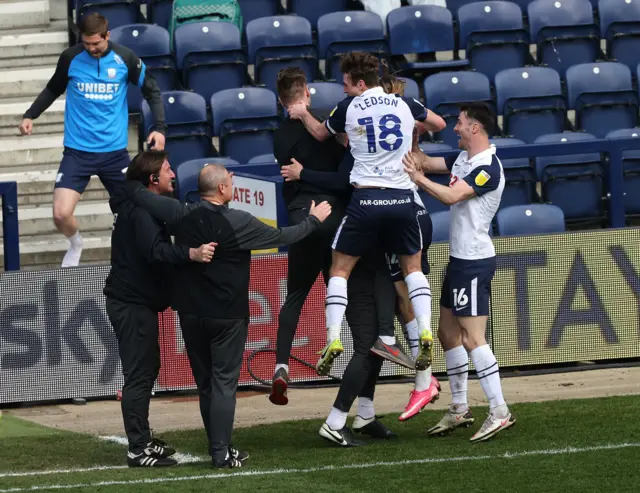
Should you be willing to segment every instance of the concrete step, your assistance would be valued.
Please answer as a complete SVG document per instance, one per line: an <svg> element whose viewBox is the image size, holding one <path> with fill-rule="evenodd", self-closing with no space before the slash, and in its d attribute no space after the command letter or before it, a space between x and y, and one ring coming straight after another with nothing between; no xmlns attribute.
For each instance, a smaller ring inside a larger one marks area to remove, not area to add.
<svg viewBox="0 0 640 493"><path fill-rule="evenodd" d="M47 55L49 56L36 57L12 58L0 59L0 69L18 68L37 67L46 67L54 65L57 63L59 57L56 55Z"/></svg>
<svg viewBox="0 0 640 493"><path fill-rule="evenodd" d="M0 136L19 136L18 126L20 123L24 114L32 104L33 100L15 99L8 99L0 102ZM52 134L60 134L64 132L64 120L65 98L59 98L34 122L33 135Z"/></svg>
<svg viewBox="0 0 640 493"><path fill-rule="evenodd" d="M19 230L20 238L25 240L30 238L34 240L41 235L50 235L57 232L52 219L52 205L48 204L35 207L18 207ZM113 223L113 215L108 204L104 200L96 201L90 201L84 200L79 203L76 209L75 214L79 224L79 229L81 233L88 232L98 232L106 235L112 229Z"/></svg>
<svg viewBox="0 0 640 493"><path fill-rule="evenodd" d="M15 181L18 186L18 201L19 207L30 207L42 205L50 205L52 202L53 189L57 173L57 167L53 167L44 171L31 171L15 173L0 173L0 182L11 181ZM100 201L107 203L109 198L108 193L98 178L94 176L90 181L82 196L82 201Z"/></svg>
<svg viewBox="0 0 640 493"><path fill-rule="evenodd" d="M21 27L5 29L0 27L0 36L9 35L17 36L15 35L49 32L53 32L68 31L68 23L65 15L65 19L55 20L50 20L49 24L33 27ZM0 3L5 2L9 0L0 0ZM49 0L50 5L52 0ZM51 11L51 5L50 6Z"/></svg>
<svg viewBox="0 0 640 493"><path fill-rule="evenodd" d="M66 30L64 31L42 33L20 34L0 34L0 59L15 59L29 57L34 66L43 65L38 59L48 55L58 57L62 51L68 47L68 34Z"/></svg>
<svg viewBox="0 0 640 493"><path fill-rule="evenodd" d="M32 239L21 239L20 244L20 254L21 270L29 270L59 268L69 244L67 239L58 233L50 235L45 235ZM110 233L97 233L83 232L83 249L81 261L81 265L102 264L110 264ZM4 269L4 260L2 251L0 249L0 271Z"/></svg>
<svg viewBox="0 0 640 493"><path fill-rule="evenodd" d="M43 26L48 24L50 20L49 9L49 0L23 0L19 1L13 0L5 0L0 3L0 29L6 29Z"/></svg>
<svg viewBox="0 0 640 493"><path fill-rule="evenodd" d="M52 76L55 70L55 64L47 67L6 69L0 70L0 99L20 97L24 98L35 97L40 93Z"/></svg>
<svg viewBox="0 0 640 493"><path fill-rule="evenodd" d="M7 171L2 169L6 166L19 166L24 165L26 171L31 169L26 166L46 164L47 163L59 163L62 157L63 147L63 134L45 134L20 137L8 137L0 138L0 170ZM137 137L137 127L129 126L129 137L128 150L132 153L136 153L138 144Z"/></svg>

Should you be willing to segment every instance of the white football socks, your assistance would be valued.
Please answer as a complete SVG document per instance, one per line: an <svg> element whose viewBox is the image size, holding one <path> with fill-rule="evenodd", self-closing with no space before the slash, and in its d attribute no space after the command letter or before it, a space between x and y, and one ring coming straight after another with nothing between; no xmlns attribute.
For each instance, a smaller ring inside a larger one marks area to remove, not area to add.
<svg viewBox="0 0 640 493"><path fill-rule="evenodd" d="M412 358L415 360L417 357L419 350L419 328L418 321L415 319L405 325L406 334L408 339L408 343L410 347Z"/></svg>
<svg viewBox="0 0 640 493"><path fill-rule="evenodd" d="M358 397L358 406L357 415L366 420L375 418L375 409L373 400L369 398L363 397Z"/></svg>
<svg viewBox="0 0 640 493"><path fill-rule="evenodd" d="M328 281L326 300L326 323L328 332L327 335L327 343L340 338L340 330L342 322L347 305L347 280L341 277L334 276Z"/></svg>
<svg viewBox="0 0 640 493"><path fill-rule="evenodd" d="M452 407L461 410L468 408L467 396L468 382L469 355L462 345L446 351L444 353L449 383L452 395Z"/></svg>
<svg viewBox="0 0 640 493"><path fill-rule="evenodd" d="M425 276L422 272L413 272L404 279L407 285L409 296L420 330L427 328L430 329L431 321L431 293L429 283Z"/></svg>
<svg viewBox="0 0 640 493"><path fill-rule="evenodd" d="M83 248L83 241L78 230L74 235L68 238L70 245L63 259L61 267L74 267L79 265L80 260Z"/></svg>
<svg viewBox="0 0 640 493"><path fill-rule="evenodd" d="M486 344L471 351L470 356L475 368L483 390L488 399L492 414L497 410L499 414L503 414L506 407L501 386L498 363L489 345Z"/></svg>
<svg viewBox="0 0 640 493"><path fill-rule="evenodd" d="M340 430L345 427L348 413L341 411L334 407L332 407L329 415L326 422L330 429L336 431Z"/></svg>

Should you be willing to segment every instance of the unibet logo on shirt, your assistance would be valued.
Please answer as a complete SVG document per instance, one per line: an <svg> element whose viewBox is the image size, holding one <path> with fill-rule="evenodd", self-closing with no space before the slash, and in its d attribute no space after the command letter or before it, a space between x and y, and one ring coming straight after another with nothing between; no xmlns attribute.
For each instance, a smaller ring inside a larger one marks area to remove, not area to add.
<svg viewBox="0 0 640 493"><path fill-rule="evenodd" d="M483 170L476 176L475 180L475 184L478 186L483 186L487 183L490 178L490 176L487 172Z"/></svg>

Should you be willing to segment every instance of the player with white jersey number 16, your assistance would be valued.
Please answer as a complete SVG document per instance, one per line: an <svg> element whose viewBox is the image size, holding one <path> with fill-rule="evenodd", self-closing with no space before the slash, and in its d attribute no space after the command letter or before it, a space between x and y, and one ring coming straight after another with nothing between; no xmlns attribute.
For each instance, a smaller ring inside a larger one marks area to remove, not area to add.
<svg viewBox="0 0 640 493"><path fill-rule="evenodd" d="M430 289L421 268L422 239L420 227L416 218L417 207L414 200L414 185L404 169L401 157L411 150L413 133L417 119L420 130L441 131L446 125L441 117L429 111L418 101L393 94L386 94L379 84L379 59L370 53L353 52L343 56L341 64L345 93L349 96L338 104L324 124L314 119L304 105L289 108L291 118L301 119L311 134L320 141L333 135L346 132L354 160L350 181L354 188L352 196L334 240L330 278L327 289L326 310L328 340L317 366L319 373L326 374L333 361L344 350L340 341L340 327L347 304L347 280L358 259L373 248L397 255L410 293L411 300L420 329L422 359L430 361L433 338L430 328Z"/></svg>
<svg viewBox="0 0 640 493"><path fill-rule="evenodd" d="M474 420L467 402L467 385L469 356L473 362L482 387L489 401L491 412L478 432L471 437L472 442L485 441L516 422L503 397L497 361L485 338L486 325L488 320L491 282L496 269L496 254L489 232L493 218L498 209L505 184L503 167L488 139L496 127L495 113L484 103L470 103L461 106L455 131L460 137L459 145L463 150L456 159L431 158L420 152L412 152L405 157L406 170L418 186L451 208L450 243L450 259L443 284L440 303L440 318L438 334L444 353L452 396L452 405L439 423L428 431L433 435L439 435L461 426L470 426ZM435 183L424 176L423 172L434 173L450 173L451 178L449 187Z"/></svg>

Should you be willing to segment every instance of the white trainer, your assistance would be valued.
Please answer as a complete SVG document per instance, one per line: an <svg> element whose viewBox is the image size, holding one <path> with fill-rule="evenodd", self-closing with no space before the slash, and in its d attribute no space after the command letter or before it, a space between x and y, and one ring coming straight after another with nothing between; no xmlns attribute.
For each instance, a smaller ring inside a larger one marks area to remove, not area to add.
<svg viewBox="0 0 640 493"><path fill-rule="evenodd" d="M470 409L468 408L460 412L455 412L450 409L436 425L427 431L428 434L434 436L441 436L460 427L470 427L474 422L474 418Z"/></svg>
<svg viewBox="0 0 640 493"><path fill-rule="evenodd" d="M489 414L479 431L472 436L470 440L473 443L487 440L491 438L501 431L506 429L514 425L516 421L515 417L509 412L505 418L499 418L491 414Z"/></svg>

